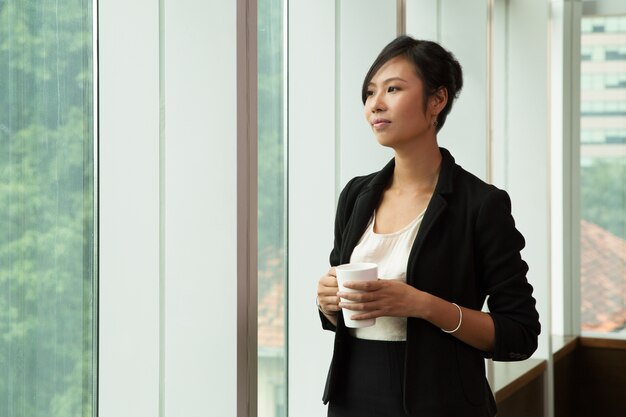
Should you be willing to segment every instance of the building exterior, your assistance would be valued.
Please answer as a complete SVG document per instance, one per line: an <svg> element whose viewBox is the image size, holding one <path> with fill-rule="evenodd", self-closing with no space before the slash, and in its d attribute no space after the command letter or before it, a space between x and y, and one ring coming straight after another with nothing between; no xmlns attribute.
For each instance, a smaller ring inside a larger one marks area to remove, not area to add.
<svg viewBox="0 0 626 417"><path fill-rule="evenodd" d="M615 332L623 330L626 322L626 16L591 16L583 19L581 29L581 106L580 110L581 214L581 325L583 331Z"/></svg>

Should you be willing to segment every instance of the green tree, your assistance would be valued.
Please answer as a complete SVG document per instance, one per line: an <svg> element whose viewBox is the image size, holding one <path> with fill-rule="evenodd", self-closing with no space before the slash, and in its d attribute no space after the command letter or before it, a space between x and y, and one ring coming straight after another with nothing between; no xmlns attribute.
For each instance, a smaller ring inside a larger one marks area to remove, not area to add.
<svg viewBox="0 0 626 417"><path fill-rule="evenodd" d="M258 2L258 219L258 255L259 343L259 385L261 390L273 393L273 398L262 398L259 404L259 417L278 417L286 415L286 346L279 346L280 335L285 335L284 321L275 316L287 310L279 304L285 303L286 275L286 257L285 253L286 235L286 139L284 132L284 57L283 44L284 34L283 19L284 13L282 0L264 0Z"/></svg>
<svg viewBox="0 0 626 417"><path fill-rule="evenodd" d="M259 299L278 281L283 280L286 212L285 208L286 202L285 161L286 139L283 133L284 128L283 111L284 106L283 69L283 55L282 40L283 36L282 17L282 0L263 0L258 4L258 228L259 266L263 279L259 279Z"/></svg>
<svg viewBox="0 0 626 417"><path fill-rule="evenodd" d="M582 218L599 226L609 231L622 239L626 239L626 162L620 158L599 158L592 160L591 164L586 165L581 168L581 208Z"/></svg>
<svg viewBox="0 0 626 417"><path fill-rule="evenodd" d="M93 378L94 255L93 185L92 9L90 1L62 0L51 2L32 0L0 0L0 175L0 415L9 417L58 416L92 416Z"/></svg>

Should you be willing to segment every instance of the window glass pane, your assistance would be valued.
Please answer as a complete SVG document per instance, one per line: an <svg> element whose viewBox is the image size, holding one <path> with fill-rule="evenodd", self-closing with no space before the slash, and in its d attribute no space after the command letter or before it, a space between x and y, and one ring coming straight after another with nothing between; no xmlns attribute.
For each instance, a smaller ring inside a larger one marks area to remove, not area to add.
<svg viewBox="0 0 626 417"><path fill-rule="evenodd" d="M626 38L614 34L626 26L626 16L596 16L583 18L581 43L583 55L591 49L601 50L602 54L593 53L593 63L586 60L581 61L581 90L593 90L591 94L581 94L581 227L581 325L583 331L604 332L622 332L626 336Z"/></svg>
<svg viewBox="0 0 626 417"><path fill-rule="evenodd" d="M282 417L287 415L286 354L286 211L285 165L286 145L284 114L285 97L284 30L283 24L284 12L284 0L259 0L258 5L258 281L258 417Z"/></svg>
<svg viewBox="0 0 626 417"><path fill-rule="evenodd" d="M61 417L94 415L95 335L94 164L92 53L92 1L72 0L43 1L35 0L7 0L0 3L0 202L0 415L14 417Z"/></svg>

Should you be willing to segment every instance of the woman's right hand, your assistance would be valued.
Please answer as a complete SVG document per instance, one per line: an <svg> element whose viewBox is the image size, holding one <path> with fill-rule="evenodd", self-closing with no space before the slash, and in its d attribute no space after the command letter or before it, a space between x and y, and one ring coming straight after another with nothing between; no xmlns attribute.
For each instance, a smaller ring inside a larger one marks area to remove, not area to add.
<svg viewBox="0 0 626 417"><path fill-rule="evenodd" d="M339 297L337 297L338 287L335 269L333 266L327 273L319 279L317 289L317 295L318 303L323 313L327 315L334 315L341 310L339 306Z"/></svg>

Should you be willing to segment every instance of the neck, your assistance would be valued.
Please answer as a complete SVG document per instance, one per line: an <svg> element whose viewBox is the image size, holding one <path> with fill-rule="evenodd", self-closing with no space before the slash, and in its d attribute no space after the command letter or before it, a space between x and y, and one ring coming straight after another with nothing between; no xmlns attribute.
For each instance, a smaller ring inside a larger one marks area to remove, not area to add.
<svg viewBox="0 0 626 417"><path fill-rule="evenodd" d="M409 148L395 149L395 167L391 186L395 188L406 189L416 189L428 191L433 191L436 185L439 173L442 157L436 139L425 141Z"/></svg>

